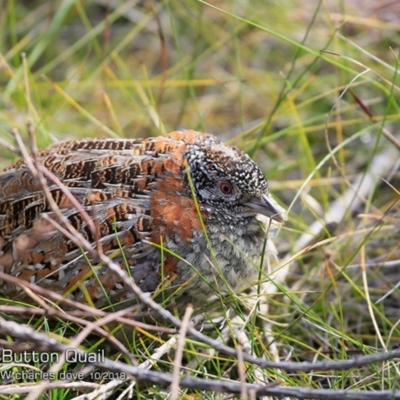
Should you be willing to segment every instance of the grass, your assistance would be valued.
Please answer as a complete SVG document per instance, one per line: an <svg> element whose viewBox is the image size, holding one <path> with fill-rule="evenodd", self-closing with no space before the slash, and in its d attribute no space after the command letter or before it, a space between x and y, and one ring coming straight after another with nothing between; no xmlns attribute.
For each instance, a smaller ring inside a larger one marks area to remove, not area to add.
<svg viewBox="0 0 400 400"><path fill-rule="evenodd" d="M398 153L391 137L398 141L399 117L398 39L399 19L384 22L382 9L373 10L373 2L366 2L362 10L352 0L317 2L309 6L295 0L209 3L200 1L118 2L66 0L27 2L12 0L0 3L0 137L13 144L11 129L17 127L27 141L26 122L33 121L39 148L58 140L88 137L149 137L185 127L211 132L246 151L261 165L276 199L289 210L289 220L275 240L282 260L292 259L288 278L269 299L268 315L253 313L250 318L240 312L239 300L232 300L237 313L243 318L251 353L268 359L277 355L291 361L342 360L394 347L400 341L399 314L399 190ZM275 369L260 369L219 352L204 352L209 347L189 337L184 348L185 374L211 379L232 378L249 382L277 381L289 387L369 390L399 390L398 363L388 362L350 369L293 373ZM125 344L138 362L145 362L171 335L142 327L135 329ZM83 331L77 324L60 319L51 322L44 314L28 322L34 328L67 343ZM135 398L166 399L170 388L155 384L138 384L132 388ZM128 357L101 339L86 337L80 346L88 350L106 348L108 358L129 362ZM206 322L203 332L210 337L221 338L223 329L237 333L237 325L228 318L224 323ZM82 393L69 387L44 391L39 398L70 399ZM222 398L217 392L181 388L179 399ZM175 351L171 350L152 368L157 371L173 371ZM0 166L6 166L16 156L0 146ZM313 221L323 221L328 214L330 223L315 234L312 228ZM307 232L314 235L311 249L298 242ZM9 396L0 385L0 398L19 398L18 391ZM79 371L86 367L77 362L62 369ZM270 322L269 343L265 340L265 326L259 321ZM108 383L110 376L104 380L92 378L94 382ZM20 315L7 318L27 322ZM12 368L0 362L0 370ZM346 192L350 199L342 206ZM367 179L367 189L359 196ZM23 366L12 365L15 372Z"/></svg>

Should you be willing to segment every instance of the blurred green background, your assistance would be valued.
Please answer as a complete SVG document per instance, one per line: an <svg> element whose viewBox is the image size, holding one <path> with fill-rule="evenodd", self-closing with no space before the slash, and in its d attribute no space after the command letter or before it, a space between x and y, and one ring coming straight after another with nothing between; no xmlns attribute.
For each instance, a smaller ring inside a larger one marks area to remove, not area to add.
<svg viewBox="0 0 400 400"><path fill-rule="evenodd" d="M27 121L33 122L39 148L55 141L88 137L147 137L183 128L207 131L248 152L260 165L269 181L271 190L285 208L290 207L289 220L275 241L282 257L295 257L284 299L273 304L270 318L276 321L276 340L308 359L322 351L344 357L348 349L364 349L365 344L380 347L400 341L398 324L400 268L399 165L399 88L400 2L385 0L267 1L255 0L215 1L175 0L153 1L7 0L0 3L0 138L13 144L12 129L16 128L27 141ZM324 226L312 240L316 247L306 252L297 240L309 231L313 221L322 221ZM18 156L0 146L0 165L4 166ZM366 191L360 194L360 182L371 177Z"/></svg>

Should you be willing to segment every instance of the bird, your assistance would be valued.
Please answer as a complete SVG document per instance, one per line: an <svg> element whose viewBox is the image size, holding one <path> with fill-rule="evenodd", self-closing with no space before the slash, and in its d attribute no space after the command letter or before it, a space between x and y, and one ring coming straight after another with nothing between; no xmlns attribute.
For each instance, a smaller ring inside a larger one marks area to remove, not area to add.
<svg viewBox="0 0 400 400"><path fill-rule="evenodd" d="M272 228L285 223L285 210L277 203L269 192L267 182L259 166L244 152L223 142L213 135L192 130L180 130L161 136L138 139L81 139L60 142L37 152L33 157L49 173L44 176L47 194L42 182L36 177L25 158L14 162L0 171L0 272L4 273L47 289L77 302L89 303L99 308L116 307L123 308L133 304L136 297L123 280L49 220L55 221L62 226L66 222L94 247L101 245L102 251L131 276L142 291L152 293L168 288L175 296L201 308L212 295L241 291L259 279L264 272L265 258L263 254L266 241L270 243ZM0 296L10 299L23 298L24 292L20 285L0 279Z"/></svg>

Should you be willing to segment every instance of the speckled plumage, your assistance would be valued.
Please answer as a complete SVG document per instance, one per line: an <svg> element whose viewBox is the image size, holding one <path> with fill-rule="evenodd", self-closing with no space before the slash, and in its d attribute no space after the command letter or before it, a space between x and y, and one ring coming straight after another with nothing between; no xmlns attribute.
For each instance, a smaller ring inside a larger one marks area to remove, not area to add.
<svg viewBox="0 0 400 400"><path fill-rule="evenodd" d="M281 210L268 193L267 184L258 166L242 151L224 144L212 135L193 131L178 131L162 137L130 140L99 139L61 142L37 153L37 159L63 182L96 224L104 252L129 272L144 291L154 292L167 280L170 287L177 290L177 295L185 293L190 301L198 305L216 291L227 291L226 282L235 291L243 289L256 280L260 273L261 255L266 236L267 216L282 222ZM113 273L86 254L45 219L43 213L57 220L42 189L23 161L18 161L0 172L0 270L57 292L78 301L85 301L85 293L97 307L106 306L108 301L114 304L129 305L133 295ZM48 184L54 200L66 218L87 240L94 243L94 235L79 211L57 185L48 180ZM19 288L0 280L0 294L13 298L19 296ZM193 194L194 190L200 212L200 219ZM208 242L201 221L207 230ZM193 184L191 188L188 170Z"/></svg>

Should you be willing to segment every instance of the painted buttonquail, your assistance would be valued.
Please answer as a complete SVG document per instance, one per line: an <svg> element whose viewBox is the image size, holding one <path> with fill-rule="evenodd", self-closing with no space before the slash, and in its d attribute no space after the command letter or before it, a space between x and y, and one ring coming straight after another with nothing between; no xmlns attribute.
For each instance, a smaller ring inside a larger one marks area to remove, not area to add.
<svg viewBox="0 0 400 400"><path fill-rule="evenodd" d="M184 293L194 305L201 305L215 292L227 292L226 283L236 292L247 287L259 279L263 250L270 226L283 222L283 211L268 192L267 183L258 165L239 149L226 145L212 135L189 130L173 132L165 136L131 140L93 139L61 142L36 153L39 162L61 180L94 221L100 236L104 253L129 272L141 289L146 292L156 291L167 279L179 295ZM0 172L0 271L49 289L77 301L90 301L99 308L111 303L126 306L132 304L133 294L115 274L88 254L54 227L43 214L57 220L39 181L33 177L23 160L14 163ZM47 183L52 197L64 216L89 241L95 243L93 233L82 214L60 188L49 179ZM0 296L11 299L20 298L21 287L0 280Z"/></svg>

